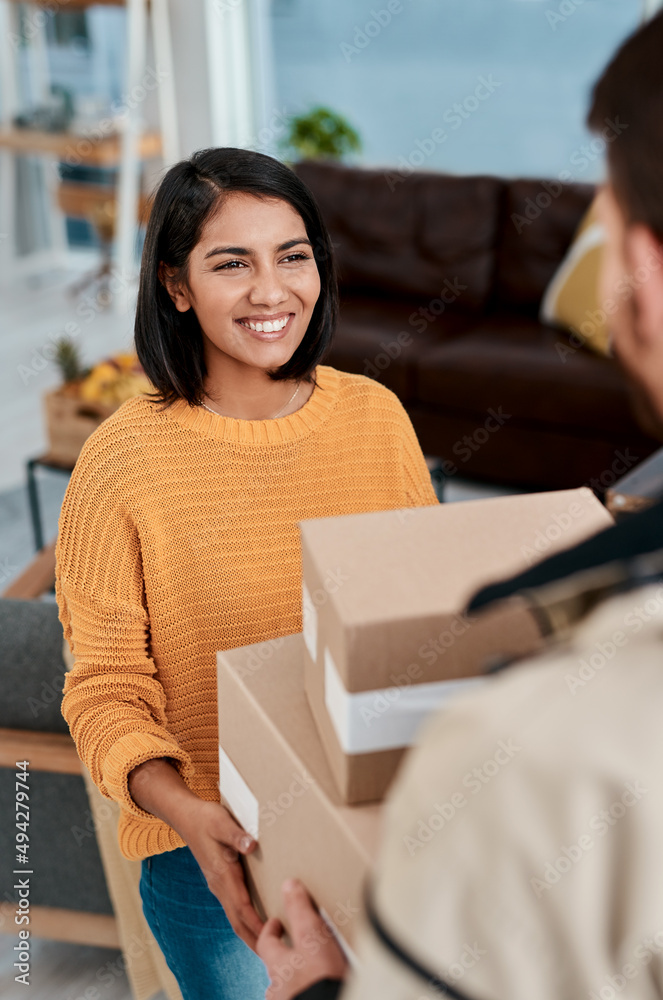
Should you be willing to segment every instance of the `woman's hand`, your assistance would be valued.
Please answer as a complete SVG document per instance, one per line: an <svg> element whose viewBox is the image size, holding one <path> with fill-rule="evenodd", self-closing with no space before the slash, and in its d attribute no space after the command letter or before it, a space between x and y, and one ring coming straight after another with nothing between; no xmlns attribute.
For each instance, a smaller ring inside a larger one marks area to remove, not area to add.
<svg viewBox="0 0 663 1000"><path fill-rule="evenodd" d="M234 931L245 943L255 950L258 936L264 924L251 904L239 855L246 855L255 850L257 844L233 819L226 808L219 803L203 800L190 790L175 768L165 759L153 759L139 765L130 772L128 779L129 793L138 806L167 823L177 832L187 845L201 868L210 889L222 905Z"/></svg>
<svg viewBox="0 0 663 1000"><path fill-rule="evenodd" d="M186 826L187 834L181 833L198 863L207 881L210 890L220 902L236 934L255 951L257 940L264 924L251 903L239 855L248 855L257 847L257 843L235 822L225 807L218 803L198 799L198 804L191 812L191 817Z"/></svg>
<svg viewBox="0 0 663 1000"><path fill-rule="evenodd" d="M315 983L324 979L344 979L348 969L347 962L330 929L315 908L304 886L297 879L285 882L282 888L284 901L293 947L287 946L282 940L284 930L279 920L273 918L267 921L258 940L256 951L267 967L271 982L266 994L266 1000L290 1000Z"/></svg>

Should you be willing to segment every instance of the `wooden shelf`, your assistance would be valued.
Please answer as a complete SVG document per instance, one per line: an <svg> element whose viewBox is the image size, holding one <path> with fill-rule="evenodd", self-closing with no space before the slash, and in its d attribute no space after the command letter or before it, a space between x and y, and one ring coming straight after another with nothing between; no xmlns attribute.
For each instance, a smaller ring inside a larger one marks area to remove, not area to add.
<svg viewBox="0 0 663 1000"><path fill-rule="evenodd" d="M17 761L25 760L29 762L28 770L67 774L81 774L82 765L72 738L69 734L0 728L0 767L13 769Z"/></svg>
<svg viewBox="0 0 663 1000"><path fill-rule="evenodd" d="M85 8L98 5L109 6L125 6L125 0L67 0L66 9L77 8ZM46 6L52 7L52 0L29 0L33 5L45 7ZM25 2L25 0L11 0L16 3Z"/></svg>
<svg viewBox="0 0 663 1000"><path fill-rule="evenodd" d="M58 186L57 197L59 206L65 215L75 218L90 219L96 211L107 203L116 201L116 191L112 188L98 185L69 182L63 182ZM150 208L150 198L142 193L139 197L138 214L138 220L142 225L148 221Z"/></svg>
<svg viewBox="0 0 663 1000"><path fill-rule="evenodd" d="M121 945L116 917L108 915L50 907L30 905L30 933L36 938L91 945L107 948L119 949ZM4 902L0 904L0 933L16 935L17 927L14 921L16 910L16 903Z"/></svg>
<svg viewBox="0 0 663 1000"><path fill-rule="evenodd" d="M100 140L88 139L74 133L52 133L29 129L10 128L0 130L0 148L9 149L18 154L31 155L29 154L54 156L63 162L77 165L82 162L87 165L109 167L119 166L121 154L121 135L114 134ZM161 152L161 135L157 132L146 132L139 138L139 157L144 160L159 156Z"/></svg>
<svg viewBox="0 0 663 1000"><path fill-rule="evenodd" d="M52 588L55 582L56 561L55 554L55 541L52 541L39 552L25 570L0 594L0 598L20 599L24 600L37 599L44 593Z"/></svg>

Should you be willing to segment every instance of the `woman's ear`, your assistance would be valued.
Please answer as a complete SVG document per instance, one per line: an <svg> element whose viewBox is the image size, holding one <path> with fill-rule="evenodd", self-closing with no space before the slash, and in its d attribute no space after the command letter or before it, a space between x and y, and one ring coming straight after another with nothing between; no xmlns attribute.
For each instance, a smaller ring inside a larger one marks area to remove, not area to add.
<svg viewBox="0 0 663 1000"><path fill-rule="evenodd" d="M166 289L177 310L181 312L187 312L192 306L192 304L188 290L183 286L182 282L177 280L175 276L175 269L167 267L163 262L159 264L158 273L158 278L160 282Z"/></svg>

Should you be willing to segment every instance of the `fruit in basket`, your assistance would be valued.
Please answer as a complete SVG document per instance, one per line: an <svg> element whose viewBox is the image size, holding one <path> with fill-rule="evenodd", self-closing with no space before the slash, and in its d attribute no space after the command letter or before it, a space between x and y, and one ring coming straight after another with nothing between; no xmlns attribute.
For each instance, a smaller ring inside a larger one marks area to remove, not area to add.
<svg viewBox="0 0 663 1000"><path fill-rule="evenodd" d="M64 384L73 383L79 381L86 376L87 372L83 367L80 354L80 350L78 346L71 338L64 336L55 341L55 354L54 359L61 373Z"/></svg>
<svg viewBox="0 0 663 1000"><path fill-rule="evenodd" d="M142 368L136 355L131 353L121 353L105 360L94 366L88 375L79 385L79 397L89 402L97 402L109 405L118 405L135 396L153 391L153 388Z"/></svg>

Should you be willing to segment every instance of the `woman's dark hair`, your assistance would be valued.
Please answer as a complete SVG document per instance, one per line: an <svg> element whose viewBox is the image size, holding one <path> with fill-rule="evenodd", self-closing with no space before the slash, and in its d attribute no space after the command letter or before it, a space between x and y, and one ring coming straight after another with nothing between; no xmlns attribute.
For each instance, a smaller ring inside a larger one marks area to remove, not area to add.
<svg viewBox="0 0 663 1000"><path fill-rule="evenodd" d="M321 289L307 332L294 354L284 365L268 373L273 380L293 379L311 382L313 370L328 349L337 319L338 301L336 274L331 240L312 194L292 170L276 159L256 152L233 148L215 148L201 151L169 169L156 191L148 224L142 258L135 327L135 347L142 366L156 390L151 398L167 405L182 397L195 406L203 396L203 381L207 372L204 358L202 332L194 311L178 312L159 274L161 266L171 269L174 280L186 283L189 256L200 239L205 222L216 212L225 193L239 192L284 200L302 217L319 271Z"/></svg>
<svg viewBox="0 0 663 1000"><path fill-rule="evenodd" d="M625 41L595 85L588 121L590 128L606 140L610 179L621 207L629 222L645 224L663 243L663 12L648 22Z"/></svg>

